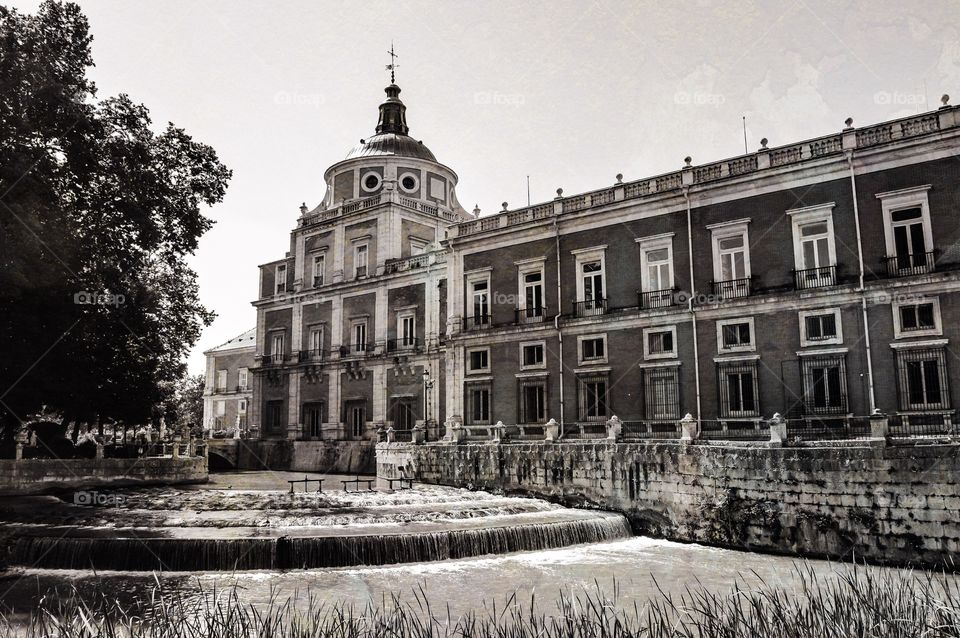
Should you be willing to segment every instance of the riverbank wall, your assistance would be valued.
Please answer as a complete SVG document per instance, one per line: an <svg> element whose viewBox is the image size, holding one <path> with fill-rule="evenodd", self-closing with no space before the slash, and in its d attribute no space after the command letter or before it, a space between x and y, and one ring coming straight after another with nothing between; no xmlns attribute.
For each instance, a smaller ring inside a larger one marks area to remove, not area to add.
<svg viewBox="0 0 960 638"><path fill-rule="evenodd" d="M227 470L264 470L295 471L309 473L372 474L375 469L375 441L300 441L278 440L242 440L222 439L208 441L213 468Z"/></svg>
<svg viewBox="0 0 960 638"><path fill-rule="evenodd" d="M634 533L740 549L825 558L959 568L954 563L960 548L960 445L949 443L882 446L849 442L842 446L772 448L765 446L583 440L559 442L380 444L377 450L378 476L395 476L402 471L423 482L536 496L567 505L619 511L629 517Z"/></svg>
<svg viewBox="0 0 960 638"><path fill-rule="evenodd" d="M208 480L207 458L203 456L166 457L89 459L38 459L0 460L0 495L19 495L38 494L71 489L77 490L104 487L121 487L202 483Z"/></svg>

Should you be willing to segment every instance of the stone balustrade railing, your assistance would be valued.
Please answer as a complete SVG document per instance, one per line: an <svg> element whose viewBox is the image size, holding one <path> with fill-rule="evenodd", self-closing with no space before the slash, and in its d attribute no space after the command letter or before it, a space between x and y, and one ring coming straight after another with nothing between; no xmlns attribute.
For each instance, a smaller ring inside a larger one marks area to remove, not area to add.
<svg viewBox="0 0 960 638"><path fill-rule="evenodd" d="M413 270L436 264L444 264L447 260L447 256L446 252L432 252L400 259L386 262L384 269L384 274L388 274Z"/></svg>
<svg viewBox="0 0 960 638"><path fill-rule="evenodd" d="M558 197L554 202L535 205L515 210L505 210L495 214L458 224L451 229L451 236L462 237L541 220L547 217L608 205L616 202L652 196L678 190L686 186L704 184L770 169L841 154L845 150L863 149L897 141L921 136L960 126L959 108L946 106L936 111L859 129L847 128L843 132L781 147L763 148L754 153L700 166L689 165L685 169L628 183L619 183L613 187L568 197Z"/></svg>
<svg viewBox="0 0 960 638"><path fill-rule="evenodd" d="M438 205L402 196L394 191L383 193L346 202L334 207L311 214L302 216L300 220L300 226L302 227L324 222L351 214L368 210L391 202L429 215L439 217L452 222L462 222L462 217L453 212Z"/></svg>

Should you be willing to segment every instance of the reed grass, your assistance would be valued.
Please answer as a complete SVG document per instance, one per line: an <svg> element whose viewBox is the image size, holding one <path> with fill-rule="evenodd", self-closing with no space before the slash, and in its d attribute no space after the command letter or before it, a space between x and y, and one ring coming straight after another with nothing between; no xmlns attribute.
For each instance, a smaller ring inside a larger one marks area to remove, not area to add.
<svg viewBox="0 0 960 638"><path fill-rule="evenodd" d="M606 591L600 586L586 593L562 592L555 606L541 604L534 596L522 601L514 595L502 601L487 601L475 611L457 617L447 608L436 609L422 586L405 598L393 593L376 604L328 603L312 592L303 605L273 592L267 604L256 606L243 602L240 586L208 590L188 601L175 591L166 591L158 579L150 598L132 612L106 597L82 599L74 589L72 595L46 597L28 617L0 617L0 636L36 638L554 638L618 638L632 636L658 638L722 638L947 637L960 636L960 601L956 577L938 573L883 570L858 566L845 569L834 576L817 575L808 566L798 565L793 575L796 580L791 590L761 582L757 587L740 578L727 592L713 592L698 583L675 596L657 586L658 595L646 602L620 603L622 596L616 583Z"/></svg>

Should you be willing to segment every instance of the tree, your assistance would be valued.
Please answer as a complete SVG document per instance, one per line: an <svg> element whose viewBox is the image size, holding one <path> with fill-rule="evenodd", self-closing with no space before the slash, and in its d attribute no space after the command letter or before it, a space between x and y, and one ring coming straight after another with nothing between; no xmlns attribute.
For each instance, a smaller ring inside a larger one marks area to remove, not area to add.
<svg viewBox="0 0 960 638"><path fill-rule="evenodd" d="M77 5L46 0L33 16L0 6L0 353L0 424L7 433L44 404L61 412L66 420L93 421L100 417L136 422L159 418L162 404L185 373L184 357L214 316L199 301L195 274L184 259L195 251L199 237L213 225L202 209L222 201L231 173L212 150L172 124L155 133L146 107L123 95L97 101L95 86L85 75L92 62L88 23Z"/></svg>

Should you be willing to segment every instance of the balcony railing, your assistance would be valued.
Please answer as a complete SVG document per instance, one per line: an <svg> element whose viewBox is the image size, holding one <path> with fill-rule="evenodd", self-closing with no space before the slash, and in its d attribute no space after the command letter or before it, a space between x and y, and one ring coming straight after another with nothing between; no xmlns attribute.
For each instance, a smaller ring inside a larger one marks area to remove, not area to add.
<svg viewBox="0 0 960 638"><path fill-rule="evenodd" d="M540 306L538 307L519 308L515 309L515 316L514 323L519 325L524 324L529 324L542 323L546 315L546 307Z"/></svg>
<svg viewBox="0 0 960 638"><path fill-rule="evenodd" d="M751 293L751 277L711 282L714 296L725 300L728 299L748 297Z"/></svg>
<svg viewBox="0 0 960 638"><path fill-rule="evenodd" d="M676 300L675 289L663 289L665 290L647 291L638 291L638 304L641 309L651 309L671 307L676 304Z"/></svg>
<svg viewBox="0 0 960 638"><path fill-rule="evenodd" d="M464 330L470 330L483 329L492 326L492 316L488 314L483 314L463 318L463 326Z"/></svg>
<svg viewBox="0 0 960 638"><path fill-rule="evenodd" d="M816 288L836 285L837 281L836 274L836 265L832 265L794 271L795 286L797 290Z"/></svg>
<svg viewBox="0 0 960 638"><path fill-rule="evenodd" d="M273 354L267 355L267 362L274 364L281 364L285 361L286 355L283 353L277 353Z"/></svg>
<svg viewBox="0 0 960 638"><path fill-rule="evenodd" d="M420 351L421 343L419 339L411 337L402 337L395 339L391 339L387 341L387 352L406 351Z"/></svg>
<svg viewBox="0 0 960 638"><path fill-rule="evenodd" d="M314 276L313 281L313 288L317 288L322 286L324 282L323 280L323 276Z"/></svg>
<svg viewBox="0 0 960 638"><path fill-rule="evenodd" d="M328 351L320 349L309 349L299 351L299 362L321 361L328 358Z"/></svg>
<svg viewBox="0 0 960 638"><path fill-rule="evenodd" d="M573 314L577 317L581 317L602 315L607 312L607 298L602 299L598 299L577 301L573 302Z"/></svg>
<svg viewBox="0 0 960 638"><path fill-rule="evenodd" d="M371 342L359 342L355 343L345 344L340 346L340 357L357 356L362 356L375 352L375 344Z"/></svg>
<svg viewBox="0 0 960 638"><path fill-rule="evenodd" d="M915 253L893 256L885 258L886 274L890 277L898 277L929 273L935 271L935 255L933 251L922 253Z"/></svg>

